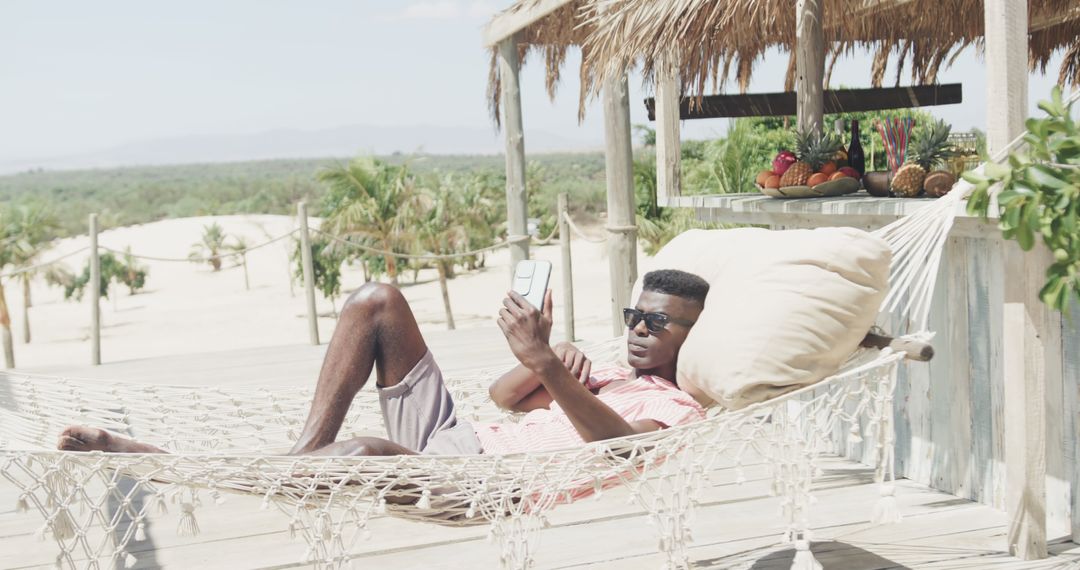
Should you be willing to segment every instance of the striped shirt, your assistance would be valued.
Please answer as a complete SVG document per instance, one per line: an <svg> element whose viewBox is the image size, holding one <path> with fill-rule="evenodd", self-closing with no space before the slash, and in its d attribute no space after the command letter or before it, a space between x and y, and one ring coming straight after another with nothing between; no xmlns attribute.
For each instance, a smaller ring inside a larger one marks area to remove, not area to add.
<svg viewBox="0 0 1080 570"><path fill-rule="evenodd" d="M635 377L633 371L616 365L610 365L595 370L585 384L590 390L599 390L597 397L628 422L652 420L664 427L677 426L705 419L705 410L694 399L671 382L658 376L647 375ZM517 422L481 423L475 422L473 426L485 454L504 454L522 452L535 452L579 446L585 442L558 403L552 402L549 409L536 409L526 414Z"/></svg>

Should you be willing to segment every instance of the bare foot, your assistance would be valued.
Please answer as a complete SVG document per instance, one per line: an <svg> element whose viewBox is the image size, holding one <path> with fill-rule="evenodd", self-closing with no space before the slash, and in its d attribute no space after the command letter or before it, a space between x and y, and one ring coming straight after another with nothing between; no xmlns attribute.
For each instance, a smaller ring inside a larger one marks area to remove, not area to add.
<svg viewBox="0 0 1080 570"><path fill-rule="evenodd" d="M114 435L102 429L82 426L70 426L61 433L58 442L58 449L65 451L77 451L81 452L98 451L117 453L165 453L165 451L150 445Z"/></svg>

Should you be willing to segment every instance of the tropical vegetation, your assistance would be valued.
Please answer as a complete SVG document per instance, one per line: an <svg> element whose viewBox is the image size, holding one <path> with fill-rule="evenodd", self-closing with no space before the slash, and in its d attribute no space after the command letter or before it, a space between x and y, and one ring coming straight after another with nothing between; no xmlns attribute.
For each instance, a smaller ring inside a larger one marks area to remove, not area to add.
<svg viewBox="0 0 1080 570"><path fill-rule="evenodd" d="M216 222L204 226L204 231L199 241L193 244L188 258L195 263L208 263L211 267L213 272L219 272L222 266L222 254L226 247L225 241L227 237L222 227Z"/></svg>
<svg viewBox="0 0 1080 570"><path fill-rule="evenodd" d="M1049 100L1040 102L1039 107L1047 116L1027 119L1024 152L1013 152L1004 164L988 162L984 174L966 172L964 178L976 186L968 204L969 212L986 217L995 209L1004 238L1016 241L1023 250L1030 251L1040 239L1053 257L1039 295L1044 304L1065 313L1080 295L1080 124L1072 111L1072 104L1064 102L1060 88L1054 87ZM995 205L991 188L1001 184Z"/></svg>

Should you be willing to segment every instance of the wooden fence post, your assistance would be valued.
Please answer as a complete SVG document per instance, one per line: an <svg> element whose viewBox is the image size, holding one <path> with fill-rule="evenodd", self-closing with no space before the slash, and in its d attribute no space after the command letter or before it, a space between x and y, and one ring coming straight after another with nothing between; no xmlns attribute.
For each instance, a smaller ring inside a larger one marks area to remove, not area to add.
<svg viewBox="0 0 1080 570"><path fill-rule="evenodd" d="M309 339L312 345L320 345L315 298L315 290L313 264L308 224L306 203L302 201L298 204L298 214L300 226L301 257L306 297L309 326Z"/></svg>
<svg viewBox="0 0 1080 570"><path fill-rule="evenodd" d="M90 281L91 331L91 365L101 365L100 331L101 327L100 310L100 262L98 244L98 222L96 214L89 214Z"/></svg>
<svg viewBox="0 0 1080 570"><path fill-rule="evenodd" d="M560 193L557 199L558 230L561 249L561 265L563 289L562 293L564 306L563 314L565 337L565 342L572 342L576 339L574 317L574 305L571 250L571 239L569 225L566 218L568 214L568 194Z"/></svg>

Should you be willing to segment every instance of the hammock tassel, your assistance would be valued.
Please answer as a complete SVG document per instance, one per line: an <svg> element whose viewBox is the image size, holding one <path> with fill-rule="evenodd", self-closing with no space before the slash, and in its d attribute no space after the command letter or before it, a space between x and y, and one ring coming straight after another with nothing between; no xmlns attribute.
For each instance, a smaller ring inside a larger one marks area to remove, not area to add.
<svg viewBox="0 0 1080 570"><path fill-rule="evenodd" d="M194 514L195 504L188 502L181 502L181 517L177 529L178 536L197 536L200 531Z"/></svg>
<svg viewBox="0 0 1080 570"><path fill-rule="evenodd" d="M473 519L476 515L476 505L475 501L469 503L470 504L464 516L468 519Z"/></svg>
<svg viewBox="0 0 1080 570"><path fill-rule="evenodd" d="M381 515L385 515L388 509L387 502L384 497L383 499L380 499L376 509L376 512Z"/></svg>
<svg viewBox="0 0 1080 570"><path fill-rule="evenodd" d="M137 541L145 541L147 537L146 534L146 528L145 522L139 521L136 527L136 531L133 538Z"/></svg>
<svg viewBox="0 0 1080 570"><path fill-rule="evenodd" d="M66 508L62 508L56 514L52 522L52 532L55 539L59 541L67 540L73 538L75 534L74 524Z"/></svg>
<svg viewBox="0 0 1080 570"><path fill-rule="evenodd" d="M121 564L123 568L134 568L138 561L136 557L132 554L123 550L119 550L116 555L121 558L122 562Z"/></svg>
<svg viewBox="0 0 1080 570"><path fill-rule="evenodd" d="M859 443L863 441L860 430L857 420L852 423L849 433L848 441L851 443Z"/></svg>
<svg viewBox="0 0 1080 570"><path fill-rule="evenodd" d="M15 508L15 512L20 514L24 513L28 511L28 500L26 494L22 494L18 497Z"/></svg>
<svg viewBox="0 0 1080 570"><path fill-rule="evenodd" d="M422 492L421 496L417 502L416 505L417 508L423 510L431 510L431 499L430 501L431 494L430 490L425 489Z"/></svg>
<svg viewBox="0 0 1080 570"><path fill-rule="evenodd" d="M796 543L796 552L790 570L823 570L822 564L816 560L810 548L810 543L806 540L798 540Z"/></svg>
<svg viewBox="0 0 1080 570"><path fill-rule="evenodd" d="M902 520L895 495L895 487L892 485L887 485L883 484L880 489L880 497L874 507L871 522L876 525L896 523Z"/></svg>

